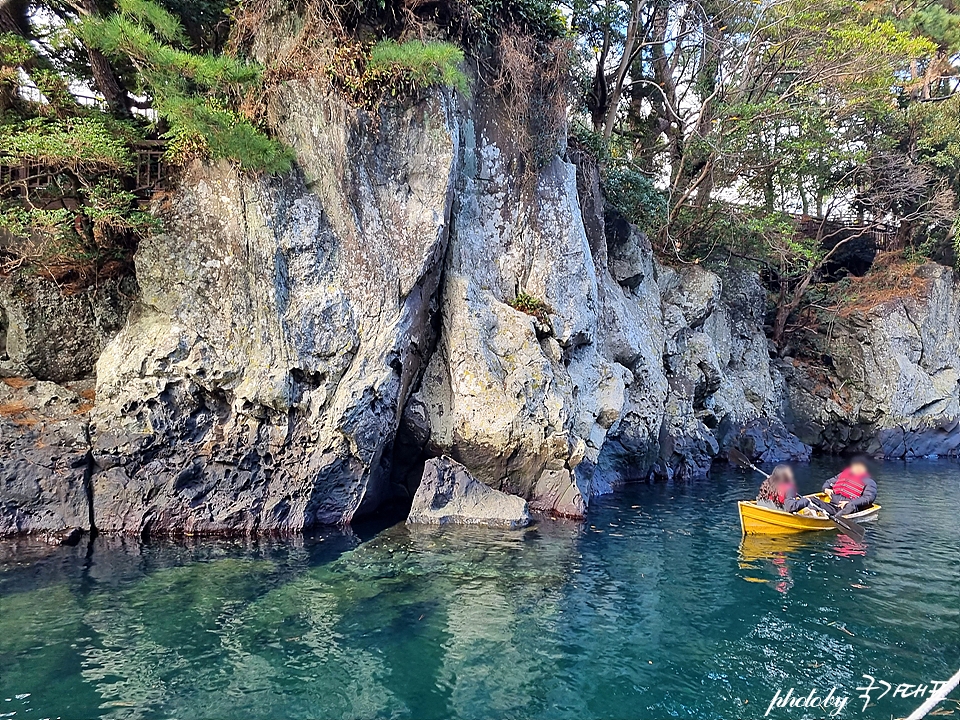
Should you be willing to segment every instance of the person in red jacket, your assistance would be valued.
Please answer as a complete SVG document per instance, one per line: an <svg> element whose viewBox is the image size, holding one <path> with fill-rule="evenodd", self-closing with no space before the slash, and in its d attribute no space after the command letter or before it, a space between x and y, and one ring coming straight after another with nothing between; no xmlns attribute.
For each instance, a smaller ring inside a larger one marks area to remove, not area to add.
<svg viewBox="0 0 960 720"><path fill-rule="evenodd" d="M823 490L830 496L830 503L836 510L835 516L844 516L864 509L873 504L877 495L877 485L870 475L865 458L861 457L855 457L847 468L837 475L827 480L823 486Z"/></svg>

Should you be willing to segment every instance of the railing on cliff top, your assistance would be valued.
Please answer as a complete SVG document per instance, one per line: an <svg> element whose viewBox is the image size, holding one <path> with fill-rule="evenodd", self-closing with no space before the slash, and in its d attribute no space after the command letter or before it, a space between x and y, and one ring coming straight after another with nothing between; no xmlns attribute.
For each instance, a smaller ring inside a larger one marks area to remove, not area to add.
<svg viewBox="0 0 960 720"><path fill-rule="evenodd" d="M141 200L148 200L155 192L164 189L172 174L172 168L164 161L165 143L157 140L146 140L135 143L131 148L134 155L134 165L128 176L132 185L129 189ZM25 197L35 196L43 193L56 184L58 171L45 163L26 160L19 164L13 165L0 165L0 188L11 195Z"/></svg>
<svg viewBox="0 0 960 720"><path fill-rule="evenodd" d="M867 220L855 215L844 215L832 216L826 219L802 215L793 215L799 233L811 239L822 238L831 247L838 242L850 238L865 238L872 241L878 251L890 251L902 249L901 234L899 228L894 224Z"/></svg>

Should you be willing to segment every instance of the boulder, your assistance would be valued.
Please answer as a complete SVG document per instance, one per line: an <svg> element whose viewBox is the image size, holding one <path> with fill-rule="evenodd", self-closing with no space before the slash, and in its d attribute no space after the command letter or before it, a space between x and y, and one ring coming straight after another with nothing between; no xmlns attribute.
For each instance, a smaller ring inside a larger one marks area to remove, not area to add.
<svg viewBox="0 0 960 720"><path fill-rule="evenodd" d="M464 466L445 456L427 461L406 522L410 524L444 525L449 524L495 526L499 527L520 528L527 526L530 522L527 504L522 498L493 489L475 479Z"/></svg>
<svg viewBox="0 0 960 720"><path fill-rule="evenodd" d="M732 449L737 449L751 460L767 463L776 463L796 461L804 462L810 459L812 448L788 430L778 418L755 418L735 428L721 428L723 454Z"/></svg>

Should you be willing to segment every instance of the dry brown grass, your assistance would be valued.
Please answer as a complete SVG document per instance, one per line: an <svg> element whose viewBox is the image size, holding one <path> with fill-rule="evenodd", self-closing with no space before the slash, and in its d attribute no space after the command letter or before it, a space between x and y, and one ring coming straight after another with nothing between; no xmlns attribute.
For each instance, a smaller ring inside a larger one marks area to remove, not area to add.
<svg viewBox="0 0 960 720"><path fill-rule="evenodd" d="M24 414L28 412L30 408L23 401L16 400L4 403L0 403L0 416L11 416Z"/></svg>
<svg viewBox="0 0 960 720"><path fill-rule="evenodd" d="M18 377L10 377L8 378L2 378L2 382L13 389L20 389L31 386L33 385L35 381Z"/></svg>
<svg viewBox="0 0 960 720"><path fill-rule="evenodd" d="M10 419L14 424L25 427L32 427L40 421L32 414L30 407L26 405L23 401L11 401L4 403L0 403L0 417L5 417Z"/></svg>
<svg viewBox="0 0 960 720"><path fill-rule="evenodd" d="M571 56L573 49L571 40L559 39L546 43L516 29L509 29L502 33L496 50L495 72L489 86L505 105L503 117L507 125L507 135L514 138L527 165L526 172L533 173L554 157L566 132L567 105L571 79Z"/></svg>
<svg viewBox="0 0 960 720"><path fill-rule="evenodd" d="M869 272L861 278L849 277L846 286L836 299L840 307L839 315L845 318L858 314L862 314L893 300L904 299L919 299L929 290L929 280L920 273L921 264L904 259L901 253L885 253L878 255Z"/></svg>

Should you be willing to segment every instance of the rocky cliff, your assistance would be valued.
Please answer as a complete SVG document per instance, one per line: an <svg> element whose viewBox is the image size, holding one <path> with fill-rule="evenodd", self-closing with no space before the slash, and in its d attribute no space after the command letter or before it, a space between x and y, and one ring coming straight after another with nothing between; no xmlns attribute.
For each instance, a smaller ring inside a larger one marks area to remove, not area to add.
<svg viewBox="0 0 960 720"><path fill-rule="evenodd" d="M867 307L848 309L813 339L821 353L820 361L813 363L788 358L779 366L789 382L791 420L799 436L816 448L829 452L862 452L879 457L898 458L956 455L960 446L960 288L951 269L928 262L901 279L904 287L893 290L887 300Z"/></svg>
<svg viewBox="0 0 960 720"><path fill-rule="evenodd" d="M3 466L5 533L84 523L86 508L100 531L184 533L296 530L322 523L347 522L415 489L424 459L448 453L488 485L529 499L532 509L582 517L592 496L630 479L703 477L721 445L761 436L773 442L759 450L769 456L803 456L808 450L777 423L782 391L761 330L764 295L755 277L731 272L726 280L695 266L667 270L654 262L647 238L615 216L604 216L595 167L581 155L562 148L535 173L523 172L521 152L502 132L504 108L479 93L473 102L438 92L409 105L382 108L375 118L335 101L315 83L290 83L277 103L277 130L298 152L298 169L280 180L244 176L228 165L190 167L164 212L165 230L142 244L135 260L140 292L126 325L98 357L95 405L88 425L71 417L69 438L44 444L66 448L57 459L24 470L17 447L9 447ZM512 306L521 294L541 301L543 310L531 315ZM748 432L757 421L774 425L757 433ZM65 462L73 481L58 483ZM63 503L74 510L48 514Z"/></svg>
<svg viewBox="0 0 960 720"><path fill-rule="evenodd" d="M277 132L297 151L297 168L283 178L250 177L227 165L191 165L162 209L165 230L142 243L136 257L137 296L125 325L98 356L95 407L73 389L47 383L42 366L8 344L10 371L4 385L0 463L0 534L95 526L106 532L190 533L294 531L325 523L346 523L389 502L412 498L428 458L450 456L486 485L527 499L532 510L580 517L593 497L629 480L703 478L714 458L733 445L764 461L805 458L816 447L953 451L959 444L957 386L958 299L949 270L931 270L930 295L838 329L834 361L852 401L833 405L800 364L772 363L763 327L766 297L756 275L730 268L714 274L697 265L666 268L655 262L648 239L603 205L596 167L586 154L563 146L534 170L507 131L506 107L479 86L470 100L439 91L368 114L336 99L317 82L289 82L272 102ZM24 328L8 293L1 294L10 339ZM915 432L939 441L917 445ZM101 349L97 334L82 349Z"/></svg>

